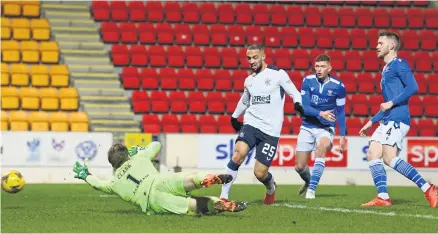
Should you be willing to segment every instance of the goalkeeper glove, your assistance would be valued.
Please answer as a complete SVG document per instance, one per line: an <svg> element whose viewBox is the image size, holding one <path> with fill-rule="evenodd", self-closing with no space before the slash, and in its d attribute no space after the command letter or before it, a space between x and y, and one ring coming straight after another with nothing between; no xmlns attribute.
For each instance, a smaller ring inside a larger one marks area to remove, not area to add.
<svg viewBox="0 0 438 234"><path fill-rule="evenodd" d="M243 123L237 120L239 119L232 117L231 116L231 121L232 127L236 130L234 131L239 132L242 127Z"/></svg>
<svg viewBox="0 0 438 234"><path fill-rule="evenodd" d="M73 172L75 172L75 173L74 177L80 179L84 180L85 181L88 175L91 175L88 170L88 160L86 160L83 166L82 166L80 162L76 161L76 164L74 165Z"/></svg>
<svg viewBox="0 0 438 234"><path fill-rule="evenodd" d="M138 151L145 150L145 147L139 146L135 146L131 147L128 151L128 153L131 158L138 154L140 152Z"/></svg>
<svg viewBox="0 0 438 234"><path fill-rule="evenodd" d="M294 108L296 112L297 111L301 117L302 116L304 115L304 110L302 105L300 104L302 103L297 102L294 104Z"/></svg>

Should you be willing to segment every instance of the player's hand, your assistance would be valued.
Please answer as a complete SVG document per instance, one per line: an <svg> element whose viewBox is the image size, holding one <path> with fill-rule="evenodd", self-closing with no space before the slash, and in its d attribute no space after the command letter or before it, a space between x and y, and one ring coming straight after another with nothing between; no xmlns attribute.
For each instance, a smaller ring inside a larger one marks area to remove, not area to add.
<svg viewBox="0 0 438 234"><path fill-rule="evenodd" d="M131 157L135 156L138 152L138 150L139 150L137 146L132 146L129 150L128 148L128 153L130 157Z"/></svg>
<svg viewBox="0 0 438 234"><path fill-rule="evenodd" d="M237 120L239 119L232 117L231 116L231 121L232 127L236 130L234 131L239 132L243 125L243 123Z"/></svg>
<svg viewBox="0 0 438 234"><path fill-rule="evenodd" d="M381 111L384 112L389 109L391 109L393 105L392 101L390 101L388 102L382 103L380 106Z"/></svg>
<svg viewBox="0 0 438 234"><path fill-rule="evenodd" d="M359 131L359 135L362 136L366 136L367 131L372 127L372 121L368 121L363 128Z"/></svg>
<svg viewBox="0 0 438 234"><path fill-rule="evenodd" d="M340 151L342 154L345 149L345 136L342 136L340 139Z"/></svg>
<svg viewBox="0 0 438 234"><path fill-rule="evenodd" d="M90 175L89 171L88 170L88 161L87 159L84 163L84 165L81 165L81 163L77 161L76 162L73 169L73 172L75 172L74 178L76 178L81 179L85 181L88 175Z"/></svg>
<svg viewBox="0 0 438 234"><path fill-rule="evenodd" d="M303 116L304 114L304 110L302 105L300 104L302 103L296 102L294 105L294 110L298 112L300 116Z"/></svg>
<svg viewBox="0 0 438 234"><path fill-rule="evenodd" d="M326 111L321 111L319 115L324 119L331 122L335 122L336 118L335 120L335 115L333 114L333 110L328 110Z"/></svg>

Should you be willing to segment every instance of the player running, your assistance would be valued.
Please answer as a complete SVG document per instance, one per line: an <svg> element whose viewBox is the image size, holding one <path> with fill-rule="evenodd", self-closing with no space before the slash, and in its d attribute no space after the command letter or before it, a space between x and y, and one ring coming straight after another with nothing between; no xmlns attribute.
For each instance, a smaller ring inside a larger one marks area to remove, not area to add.
<svg viewBox="0 0 438 234"><path fill-rule="evenodd" d="M191 215L196 214L226 212L238 212L246 209L247 205L243 202L225 202L216 197L190 197L189 193L194 190L202 187L206 188L214 184L222 184L227 183L232 180L231 175L220 175L196 173L178 173L160 174L151 162L160 150L162 145L158 142L152 142L146 147L133 147L129 150L123 144L116 144L111 147L108 152L108 159L115 171L113 180L107 181L102 181L89 173L87 165L82 166L78 161L73 169L76 178L82 179L96 189L109 194L115 194L124 200L136 206L149 215L154 214L166 214L170 213L179 214L187 214Z"/></svg>
<svg viewBox="0 0 438 234"><path fill-rule="evenodd" d="M399 152L401 151L404 139L410 128L410 115L408 103L409 98L418 91L418 86L411 69L409 65L404 59L397 57L397 53L400 46L399 37L396 33L382 30L379 34L377 49L377 54L378 58L383 59L386 64L382 73L381 86L385 102L380 105L380 111L366 123L364 127L359 132L361 136L365 136L367 131L371 128L373 124L382 120L379 126L373 134L369 142L369 149L366 155L372 176L377 189L378 194L376 198L369 202L362 204L362 206L391 206L391 201L388 194L387 183L387 176L381 158L384 163L415 183L423 192L431 207L435 208L437 204L437 186L428 183L411 164L398 157Z"/></svg>
<svg viewBox="0 0 438 234"><path fill-rule="evenodd" d="M302 114L304 112L301 102L301 95L294 85L285 71L266 64L264 50L263 46L256 44L248 47L246 55L253 73L246 78L244 85L244 92L231 118L231 124L238 134L234 149L234 153L226 168L226 174L232 175L233 179L229 184L223 184L220 198L227 201L229 197L229 192L232 184L235 180L240 166L247 156L248 152L255 147L256 159L254 170L254 174L259 181L265 185L267 191L264 200L264 204L273 204L275 199L276 184L272 175L268 171L272 161L275 156L284 118L284 104L285 100L284 96L285 92L295 101L295 110ZM239 122L237 118L244 113L244 123Z"/></svg>
<svg viewBox="0 0 438 234"><path fill-rule="evenodd" d="M316 73L306 76L303 81L301 91L303 104L305 112L303 117L303 121L298 138L296 153L296 170L305 183L300 189L298 194L302 196L305 195L305 199L315 199L315 192L325 167L325 156L327 152L331 150L335 132L336 120L338 121L341 136L340 147L341 153L344 149L345 143L346 127L345 108L344 110L346 92L344 84L337 78L329 74L332 68L330 64L330 57L326 55L319 55L315 61L315 69ZM315 151L315 161L311 175L308 166L308 159L312 151Z"/></svg>

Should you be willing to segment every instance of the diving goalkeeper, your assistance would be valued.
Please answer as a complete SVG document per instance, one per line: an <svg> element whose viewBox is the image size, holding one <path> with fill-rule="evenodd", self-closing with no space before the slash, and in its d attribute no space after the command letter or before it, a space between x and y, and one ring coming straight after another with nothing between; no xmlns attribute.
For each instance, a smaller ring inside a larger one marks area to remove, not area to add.
<svg viewBox="0 0 438 234"><path fill-rule="evenodd" d="M168 214L168 213L193 215L198 214L226 212L238 212L246 209L247 205L245 202L223 201L216 197L191 197L189 192L203 187L206 188L214 184L222 184L229 183L232 179L232 175L222 174L218 175L210 174L184 172L178 173L160 174L151 162L160 150L162 145L158 142L153 142L144 147L133 147L128 150L127 147L121 144L116 144L111 147L108 152L108 159L115 171L114 178L109 181L102 181L98 178L90 174L86 162L83 166L77 161L73 169L76 178L82 179L96 189L109 194L115 194L124 200L136 206L149 215L156 214Z"/></svg>

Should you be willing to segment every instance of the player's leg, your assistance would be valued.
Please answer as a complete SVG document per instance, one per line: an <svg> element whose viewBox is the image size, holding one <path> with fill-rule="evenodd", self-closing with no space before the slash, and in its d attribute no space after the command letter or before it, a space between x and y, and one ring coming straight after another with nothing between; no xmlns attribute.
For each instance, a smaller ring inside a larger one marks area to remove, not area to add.
<svg viewBox="0 0 438 234"><path fill-rule="evenodd" d="M331 139L327 137L320 137L316 147L315 156L315 160L314 165L312 169L309 187L306 193L306 198L309 199L315 199L315 192L324 171L325 167L325 157L326 153L330 150L331 146Z"/></svg>
<svg viewBox="0 0 438 234"><path fill-rule="evenodd" d="M224 201L217 197L209 196L204 196L202 197L193 197L189 198L189 209L188 214L213 214L223 212L239 212L244 210L248 207L246 202L232 201Z"/></svg>
<svg viewBox="0 0 438 234"><path fill-rule="evenodd" d="M208 173L204 173L199 172L195 173L190 173L184 177L183 182L184 180L184 189L189 192L196 189L209 187L214 184L226 184L232 181L232 176L227 174L217 174L219 175Z"/></svg>
<svg viewBox="0 0 438 234"><path fill-rule="evenodd" d="M231 182L227 184L222 185L222 189L220 197L221 199L228 200L229 198L229 193L232 185L237 178L238 170L241 164L243 163L247 156L249 151L254 147L256 139L254 134L255 128L249 125L244 125L241 129L236 140L234 151L233 155L226 167L226 171L225 174L230 174L233 178Z"/></svg>
<svg viewBox="0 0 438 234"><path fill-rule="evenodd" d="M387 136L386 141L383 145L383 159L385 164L389 166L416 184L424 193L425 198L429 201L431 207L436 207L438 199L437 198L437 190L436 186L428 183L411 164L402 159L398 157L399 152L402 148L403 141L406 135L409 130L409 126L402 123L399 124L390 122L390 127L387 132Z"/></svg>
<svg viewBox="0 0 438 234"><path fill-rule="evenodd" d="M308 128L301 127L298 137L296 150L296 154L295 158L296 162L295 169L302 179L303 179L304 183L299 190L298 195L305 196L309 185L311 176L309 167L308 166L308 159L311 153L311 152L315 150L315 138L313 134L311 129L306 129Z"/></svg>
<svg viewBox="0 0 438 234"><path fill-rule="evenodd" d="M254 170L254 174L259 181L265 185L266 191L264 200L264 204L273 204L275 199L276 184L274 178L270 172L269 173L269 168L273 159L275 156L277 149L279 138L270 136L265 134L260 131L258 131L256 135L259 140L256 146L256 160Z"/></svg>
<svg viewBox="0 0 438 234"><path fill-rule="evenodd" d="M300 196L304 196L305 195L307 190L310 183L310 176L311 178L310 170L308 166L308 159L311 153L310 151L296 151L295 159L296 159L295 169L296 171L300 176L304 183L300 188L298 192L299 197Z"/></svg>
<svg viewBox="0 0 438 234"><path fill-rule="evenodd" d="M381 143L384 139L384 134L385 126L381 124L376 130L371 137L369 147L366 156L372 177L378 193L377 197L369 202L362 204L362 206L391 206L391 201L389 198L387 184L387 175L385 170L384 165L381 159L382 157L382 145Z"/></svg>

